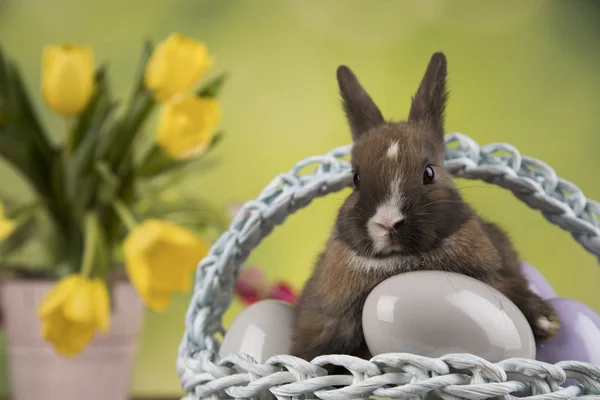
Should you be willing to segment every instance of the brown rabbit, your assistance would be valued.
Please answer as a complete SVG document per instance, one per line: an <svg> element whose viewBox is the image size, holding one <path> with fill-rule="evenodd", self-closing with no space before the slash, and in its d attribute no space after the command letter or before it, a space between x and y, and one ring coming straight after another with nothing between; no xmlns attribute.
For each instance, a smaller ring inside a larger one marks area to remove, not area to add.
<svg viewBox="0 0 600 400"><path fill-rule="evenodd" d="M518 306L529 322L537 339L551 338L558 330L560 322L552 307L529 289L519 265L519 258L508 237L499 227L482 219L460 196L449 173L444 168L444 112L447 96L446 85L447 63L444 53L434 53L411 105L407 121L388 122L349 68L341 65L337 71L337 77L354 144L351 157L354 174L354 190L344 201L331 234L311 276L306 283L298 300L292 354L307 360L323 354L346 354L370 358L362 330L362 308L368 294L378 284L389 277L403 272L419 270L440 270L460 273L473 277L498 289Z"/></svg>

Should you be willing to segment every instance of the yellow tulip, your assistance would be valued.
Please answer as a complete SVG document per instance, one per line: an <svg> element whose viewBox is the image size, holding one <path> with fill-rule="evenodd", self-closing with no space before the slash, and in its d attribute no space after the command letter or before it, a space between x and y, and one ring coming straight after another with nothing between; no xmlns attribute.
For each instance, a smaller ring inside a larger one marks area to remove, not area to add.
<svg viewBox="0 0 600 400"><path fill-rule="evenodd" d="M58 113L65 116L74 116L83 111L93 93L95 84L94 79L94 57L93 50L88 46L79 46L68 44L57 46L46 46L43 52L42 81L42 91L44 99L48 106Z"/></svg>
<svg viewBox="0 0 600 400"><path fill-rule="evenodd" d="M202 42L179 33L174 33L157 45L150 58L146 67L144 79L147 88L154 91L155 99L163 101L174 95L188 91L200 77L204 73L214 64L214 58L208 54L207 46Z"/></svg>
<svg viewBox="0 0 600 400"><path fill-rule="evenodd" d="M164 106L159 117L156 140L159 146L171 157L179 159L196 156L204 152L214 136L216 127L220 118L220 107L218 101L213 98L203 98L191 95L181 95L170 99Z"/></svg>
<svg viewBox="0 0 600 400"><path fill-rule="evenodd" d="M125 239L124 250L126 269L130 280L149 309L156 311L163 311L168 308L171 302L171 294L175 292L184 293L190 290L193 273L198 263L208 252L208 246L203 240L187 229L167 221L152 219L148 219L136 226Z"/></svg>
<svg viewBox="0 0 600 400"><path fill-rule="evenodd" d="M6 218L4 206L0 201L0 241L2 241L12 234L16 226L15 221L10 219Z"/></svg>
<svg viewBox="0 0 600 400"><path fill-rule="evenodd" d="M109 296L105 283L98 279L90 279L77 274L73 274L64 278L52 289L47 294L38 308L38 315L42 320L42 337L53 345L57 352L63 356L68 357L74 356L83 350L92 339L97 330L108 332L110 313Z"/></svg>

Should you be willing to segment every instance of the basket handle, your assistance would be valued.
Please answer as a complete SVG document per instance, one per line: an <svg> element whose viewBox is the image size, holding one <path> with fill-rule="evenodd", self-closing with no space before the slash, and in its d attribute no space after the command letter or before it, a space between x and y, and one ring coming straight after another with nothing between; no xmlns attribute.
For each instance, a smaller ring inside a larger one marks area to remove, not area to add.
<svg viewBox="0 0 600 400"><path fill-rule="evenodd" d="M260 194L257 199L245 203L236 215L229 228L214 244L209 253L199 264L193 294L186 316L186 329L179 350L179 360L185 360L202 349L217 352L219 343L215 335L223 334L222 317L232 301L234 284L241 267L251 251L278 225L284 222L289 215L306 206L314 199L347 188L351 182L351 167L348 161L342 159L350 154L351 144L333 150L325 155L309 157L299 162L287 173L278 175ZM589 252L600 258L600 204L586 198L577 186L558 177L551 167L539 160L521 155L516 148L508 144L499 143L480 146L471 138L459 133L446 134L445 168L456 177L483 181L508 189L520 200L532 208L540 211L547 220L572 234L573 238ZM188 368L178 362L179 373L186 375ZM305 173L311 167L317 167L313 172Z"/></svg>

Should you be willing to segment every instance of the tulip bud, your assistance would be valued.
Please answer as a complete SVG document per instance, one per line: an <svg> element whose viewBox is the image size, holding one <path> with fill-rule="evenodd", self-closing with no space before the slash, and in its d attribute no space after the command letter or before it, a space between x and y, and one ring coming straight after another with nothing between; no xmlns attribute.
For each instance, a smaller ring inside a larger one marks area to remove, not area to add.
<svg viewBox="0 0 600 400"><path fill-rule="evenodd" d="M56 112L65 116L74 116L82 112L94 91L94 57L93 50L87 46L79 46L67 44L57 46L48 46L43 50L42 71L42 93L46 104Z"/></svg>
<svg viewBox="0 0 600 400"><path fill-rule="evenodd" d="M209 248L208 244L193 232L183 227L168 221L153 219L146 219L134 228L125 239L123 247L126 269L129 278L148 308L157 312L163 311L170 306L172 292L185 293L191 288L193 277L198 261L202 259L208 254Z"/></svg>
<svg viewBox="0 0 600 400"><path fill-rule="evenodd" d="M110 323L110 312L109 295L105 282L97 278L91 279L75 273L62 278L44 297L38 308L38 315L42 320L42 337L53 346L58 353L65 357L72 357L80 353L93 338L97 331L107 333Z"/></svg>
<svg viewBox="0 0 600 400"><path fill-rule="evenodd" d="M179 33L174 33L157 45L148 62L145 72L144 80L147 88L154 91L155 100L164 101L174 95L183 93L191 89L194 84L213 64L214 60L208 53L207 47L204 43Z"/></svg>
<svg viewBox="0 0 600 400"><path fill-rule="evenodd" d="M171 158L182 159L200 155L205 151L214 136L216 126L220 118L220 108L217 100L210 98L202 98L192 95L183 95L172 98L165 104L158 121L157 134L157 143Z"/></svg>

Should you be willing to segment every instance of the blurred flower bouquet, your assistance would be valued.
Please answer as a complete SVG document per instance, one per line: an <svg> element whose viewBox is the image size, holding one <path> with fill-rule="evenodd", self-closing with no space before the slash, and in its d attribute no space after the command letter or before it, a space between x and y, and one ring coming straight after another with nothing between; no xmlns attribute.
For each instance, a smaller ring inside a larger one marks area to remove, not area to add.
<svg viewBox="0 0 600 400"><path fill-rule="evenodd" d="M172 292L188 292L196 264L208 252L205 233L212 229L222 229L227 217L199 199L176 192L177 182L192 169L197 172L201 161L222 136L216 129L220 118L220 107L216 98L226 77L221 75L194 90L199 79L215 62L203 43L176 32L156 45L146 42L130 96L125 102L113 98L106 65L95 68L94 53L90 47L71 44L45 47L42 58L42 93L46 106L64 118L64 134L59 143L53 143L33 106L17 65L0 51L0 155L14 167L33 189L36 199L27 205L5 197L0 207L0 269L19 277L50 278L59 280L39 306L38 315L42 320L42 335L61 355L72 356L84 349L98 330L106 332L110 325L111 283L125 274L147 307L155 311L165 310L170 304ZM49 251L43 264L33 261L19 261L18 252L33 240ZM155 135L143 146L144 126L154 111L158 111ZM40 220L48 221L46 231L39 228Z"/></svg>

